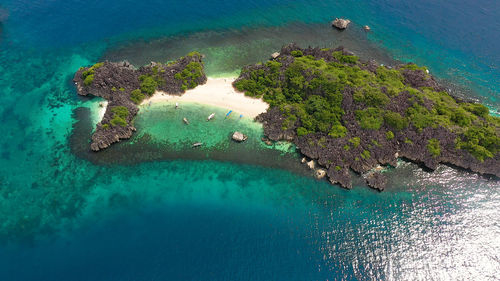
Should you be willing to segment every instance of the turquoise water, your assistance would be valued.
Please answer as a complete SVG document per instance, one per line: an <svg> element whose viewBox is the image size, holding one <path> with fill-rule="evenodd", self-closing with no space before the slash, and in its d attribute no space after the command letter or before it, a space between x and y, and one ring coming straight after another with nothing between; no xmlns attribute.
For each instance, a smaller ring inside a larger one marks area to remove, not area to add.
<svg viewBox="0 0 500 281"><path fill-rule="evenodd" d="M97 101L78 97L70 79L76 69L102 59L127 59L136 64L172 59L196 48L207 55L207 72L212 76L234 75L241 66L264 59L281 45L289 42L325 46L343 44L365 57L376 57L379 62L390 63L395 59L415 61L428 66L434 75L460 84L461 94L477 98L497 112L500 75L499 5L494 0L477 2L385 1L295 1L291 3L276 1L191 2L133 1L108 2L96 1L1 1L0 7L5 10L0 36L0 117L2 133L0 152L0 276L4 280L347 280L494 280L498 275L500 183L441 165L432 175L407 162L388 172L389 186L382 194L371 190L356 179L354 190L348 191L312 178L291 149L286 152L267 148L259 142L258 125L232 120L202 135L209 140L207 148L194 151L176 147L181 139L199 137L194 131L183 131L169 136L161 133L184 126L167 110L144 110L138 118L138 132L131 142L124 142L95 157L82 150L92 124L79 107L96 108ZM341 34L326 25L335 16L346 16L355 21L351 28ZM228 142L228 133L238 126L248 132L252 139L241 146ZM374 31L366 35L359 27L366 24ZM213 108L195 109L203 116Z"/></svg>

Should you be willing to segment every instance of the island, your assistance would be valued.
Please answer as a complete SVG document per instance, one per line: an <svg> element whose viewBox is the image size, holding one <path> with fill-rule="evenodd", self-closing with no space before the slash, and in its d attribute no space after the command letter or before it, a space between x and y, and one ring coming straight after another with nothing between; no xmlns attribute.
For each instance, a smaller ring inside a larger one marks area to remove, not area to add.
<svg viewBox="0 0 500 281"><path fill-rule="evenodd" d="M487 107L480 104L464 101L450 96L429 73L427 69L413 64L400 65L394 68L380 65L373 61L361 61L357 56L341 47L334 49L308 48L304 50L293 43L282 48L279 54L267 62L245 67L233 86L253 97L262 97L271 107L256 119L264 124L264 134L273 141L284 140L293 142L302 154L326 169L326 174L331 182L347 188L352 188L350 170L364 175L369 185L380 190L384 188L385 178L376 168L380 165L396 165L396 160L401 157L420 164L431 170L435 170L440 162L463 168L482 174L500 176L500 118L491 116Z"/></svg>
<svg viewBox="0 0 500 281"><path fill-rule="evenodd" d="M108 61L97 63L89 67L82 67L76 73L73 80L76 86L78 94L85 96L89 95L101 97L109 101L102 121L98 123L96 129L91 138L91 150L96 151L107 148L112 144L121 140L130 138L136 129L133 125L133 120L139 110L138 106L144 99L152 96L158 90L166 92L172 95L180 95L186 91L206 82L207 78L203 70L202 55L196 51L174 61L163 64L153 62L149 65L136 68L128 62L113 63Z"/></svg>
<svg viewBox="0 0 500 281"><path fill-rule="evenodd" d="M352 189L351 170L363 176L369 186L382 191L387 181L380 167L389 165L395 167L398 157L420 164L430 170L434 170L440 162L487 175L500 176L500 118L491 116L487 107L451 96L425 68L410 63L391 67L380 65L373 61L363 61L343 48L302 48L292 43L275 52L268 61L244 67L239 77L232 82L234 89L229 95L244 95L255 100L255 120L263 124L265 142L288 141L294 143L318 178L327 177L331 183ZM109 102L103 118L92 135L91 150L98 151L122 139L128 138L134 133L133 119L138 111L137 105L152 97L157 91L180 97L187 91L207 82L201 54L193 52L175 61L167 63L152 63L137 69L128 63L103 62L79 69L74 78L79 95L100 96ZM197 94L193 94L187 100L204 96L201 92ZM234 101L244 101L240 96Z"/></svg>

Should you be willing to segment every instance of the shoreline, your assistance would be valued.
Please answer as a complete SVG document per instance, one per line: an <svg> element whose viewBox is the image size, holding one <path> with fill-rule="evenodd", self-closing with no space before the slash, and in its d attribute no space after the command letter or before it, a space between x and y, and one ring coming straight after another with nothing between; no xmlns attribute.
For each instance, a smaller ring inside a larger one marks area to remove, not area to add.
<svg viewBox="0 0 500 281"><path fill-rule="evenodd" d="M157 91L149 98L142 101L140 105L142 106L155 103L168 103L183 102L196 103L204 105L208 105L222 108L233 111L246 117L254 118L268 109L269 105L262 100L245 96L244 93L240 92L233 88L232 83L236 78L232 77L228 78L215 78L209 77L206 83L198 86L193 89L188 90L180 96L178 95L172 95L162 91Z"/></svg>

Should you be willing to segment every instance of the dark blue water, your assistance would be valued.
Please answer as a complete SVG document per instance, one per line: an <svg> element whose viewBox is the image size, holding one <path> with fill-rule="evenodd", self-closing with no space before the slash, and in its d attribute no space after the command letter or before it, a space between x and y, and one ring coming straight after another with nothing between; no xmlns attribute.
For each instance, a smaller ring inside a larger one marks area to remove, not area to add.
<svg viewBox="0 0 500 281"><path fill-rule="evenodd" d="M156 162L107 166L95 165L70 153L69 140L74 122L73 109L82 106L96 109L96 103L78 98L70 80L75 70L103 58L129 59L136 63L147 63L151 60L175 58L196 48L207 55L207 70L212 77L232 73L242 65L262 60L282 45L291 41L328 47L343 44L366 57L375 57L382 62L397 59L427 65L433 74L463 87L460 93L480 100L498 113L500 85L500 4L496 1L304 1L189 1L1 1L0 6L0 130L0 280L431 280L495 280L499 274L500 230L499 222L500 182L442 166L432 175L407 162L389 173L389 189L380 194L358 184L350 191L286 171L223 162L195 161ZM329 28L328 22L339 15L354 21L347 31L340 33ZM373 31L367 34L360 28L367 23Z"/></svg>

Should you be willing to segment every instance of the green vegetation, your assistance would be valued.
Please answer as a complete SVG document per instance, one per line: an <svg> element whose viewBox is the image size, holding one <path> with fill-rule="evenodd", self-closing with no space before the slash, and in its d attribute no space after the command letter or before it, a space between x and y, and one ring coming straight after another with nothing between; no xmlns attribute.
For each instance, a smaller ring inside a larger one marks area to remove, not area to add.
<svg viewBox="0 0 500 281"><path fill-rule="evenodd" d="M360 144L360 138L358 137L354 137L350 139L349 138L349 142L352 144L354 148L357 148Z"/></svg>
<svg viewBox="0 0 500 281"><path fill-rule="evenodd" d="M335 58L342 63L354 64L358 61L358 57L354 56L347 55L343 55L341 51L336 51L332 53L333 57Z"/></svg>
<svg viewBox="0 0 500 281"><path fill-rule="evenodd" d="M391 140L394 139L395 136L393 132L391 131L387 131L386 134L386 138L387 140Z"/></svg>
<svg viewBox="0 0 500 281"><path fill-rule="evenodd" d="M90 86L92 83L94 79L95 70L103 66L104 64L102 61L101 63L97 63L92 66L85 71L82 72L82 78L84 81L84 85L86 86Z"/></svg>
<svg viewBox="0 0 500 281"><path fill-rule="evenodd" d="M337 166L339 165L335 166L335 170L338 171L340 171L342 169L341 166Z"/></svg>
<svg viewBox="0 0 500 281"><path fill-rule="evenodd" d="M278 107L286 119L283 123L283 129L295 128L298 136L321 133L334 138L345 138L348 134L343 118L345 111L353 109L356 120L361 128L367 130L383 130L388 140L394 139L396 131L413 130L421 132L426 128L444 128L458 135L456 147L466 150L480 160L493 156L500 151L500 118L491 116L485 106L472 103L458 102L447 93L424 87L414 88L404 83L406 72L421 71L425 73L424 79L431 79L424 68L411 63L395 69L379 66L375 72L368 71L356 56L343 55L340 51L332 52L333 60L328 62L321 58L316 58L300 50L294 50L287 56L282 55L278 59L244 69L234 86L248 96L262 98L272 107ZM346 87L352 92L352 107L343 109L342 104ZM408 104L404 111L395 112L393 108L402 107L402 102ZM405 143L413 143L408 138ZM400 95L404 94L405 101ZM323 54L328 50L322 50Z"/></svg>
<svg viewBox="0 0 500 281"><path fill-rule="evenodd" d="M103 124L102 127L105 131L106 130L110 128L109 124Z"/></svg>
<svg viewBox="0 0 500 281"><path fill-rule="evenodd" d="M293 50L295 51L291 51L291 55L295 57L301 57L303 56L303 52L299 50Z"/></svg>
<svg viewBox="0 0 500 281"><path fill-rule="evenodd" d="M440 144L438 140L434 138L433 138L429 140L427 144L427 148L430 154L434 157L440 156L441 155L441 151Z"/></svg>
<svg viewBox="0 0 500 281"><path fill-rule="evenodd" d="M364 129L379 130L383 123L383 110L373 107L369 107L363 110L358 110L355 112L356 116L356 119L359 121L360 127Z"/></svg>
<svg viewBox="0 0 500 281"><path fill-rule="evenodd" d="M468 129L463 135L463 136L456 141L456 147L460 149L464 149L470 152L474 156L481 161L484 161L485 158L491 158L500 151L500 140L494 126L483 126L481 127L472 127Z"/></svg>
<svg viewBox="0 0 500 281"><path fill-rule="evenodd" d="M149 75L141 75L139 78L140 82L141 80L140 88L141 92L146 94L150 96L152 96L156 90L159 84L157 80L153 76Z"/></svg>
<svg viewBox="0 0 500 281"><path fill-rule="evenodd" d="M130 94L130 99L136 104L140 104L145 97L145 96L141 91L140 89L134 89Z"/></svg>
<svg viewBox="0 0 500 281"><path fill-rule="evenodd" d="M365 150L361 153L361 157L364 159L368 159L372 156L371 155L370 151L366 150Z"/></svg>
<svg viewBox="0 0 500 281"><path fill-rule="evenodd" d="M112 108L111 111L113 113L113 117L112 120L110 120L111 125L113 126L117 126L117 125L125 127L127 124L126 119L129 115L129 112L127 108L123 106L116 106Z"/></svg>
<svg viewBox="0 0 500 281"><path fill-rule="evenodd" d="M405 129L408 125L408 121L399 114L400 113L390 111L386 111L384 114L384 122L389 126L396 130L400 130Z"/></svg>
<svg viewBox="0 0 500 281"><path fill-rule="evenodd" d="M116 87L112 87L111 91L115 92L116 91L117 91Z"/></svg>
<svg viewBox="0 0 500 281"><path fill-rule="evenodd" d="M203 76L203 63L201 62L193 61L186 65L186 66L182 71L175 74L174 78L182 81L181 89L184 91L190 89L195 88L198 84L197 80ZM187 55L187 57L192 57L194 56L201 57L201 54L197 52L192 52Z"/></svg>
<svg viewBox="0 0 500 281"><path fill-rule="evenodd" d="M94 79L94 74L89 74L91 75L86 76L84 80L84 85L86 86L90 86L92 83Z"/></svg>

